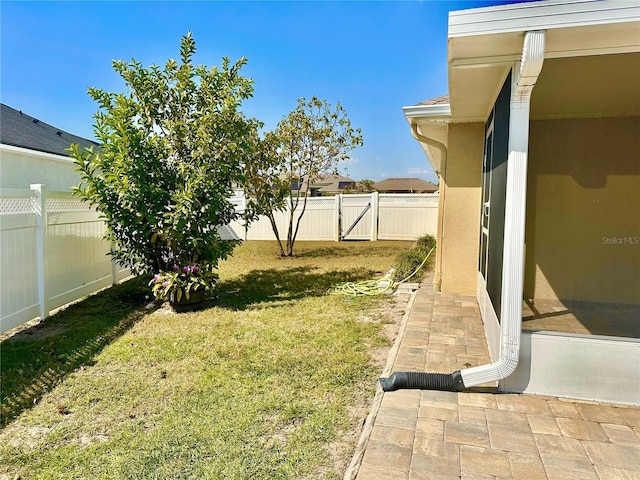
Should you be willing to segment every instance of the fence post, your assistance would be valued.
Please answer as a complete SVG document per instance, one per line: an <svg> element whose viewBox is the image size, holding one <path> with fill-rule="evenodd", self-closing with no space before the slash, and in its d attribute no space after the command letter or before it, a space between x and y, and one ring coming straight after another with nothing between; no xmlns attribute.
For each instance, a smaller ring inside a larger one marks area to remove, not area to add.
<svg viewBox="0 0 640 480"><path fill-rule="evenodd" d="M118 272L119 270L117 262L114 258L111 259L112 273L112 286L114 286L118 285L119 281L118 276Z"/></svg>
<svg viewBox="0 0 640 480"><path fill-rule="evenodd" d="M38 294L39 316L42 321L48 316L48 296L46 286L46 265L44 251L45 253L47 222L46 199L46 186L42 184L31 184L30 189L36 192L36 207L35 211L36 219L36 248L37 270L37 284Z"/></svg>
<svg viewBox="0 0 640 480"><path fill-rule="evenodd" d="M340 241L341 229L341 206L342 194L338 194L334 196L335 203L334 216L334 241Z"/></svg>
<svg viewBox="0 0 640 480"><path fill-rule="evenodd" d="M379 211L379 192L371 192L371 228L370 241L378 241L378 233Z"/></svg>

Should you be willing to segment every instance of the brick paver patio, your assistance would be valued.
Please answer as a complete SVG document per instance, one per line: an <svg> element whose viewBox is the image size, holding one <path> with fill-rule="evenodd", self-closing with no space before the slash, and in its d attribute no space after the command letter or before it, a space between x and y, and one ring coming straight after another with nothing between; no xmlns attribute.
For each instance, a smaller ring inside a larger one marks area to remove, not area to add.
<svg viewBox="0 0 640 480"><path fill-rule="evenodd" d="M378 391L357 452L344 478L349 480L500 479L617 480L640 479L640 408L600 404L531 395L503 394L488 386L469 392L454 392L403 390L385 393ZM384 377L393 371L425 371L446 373L489 362L483 326L474 297L432 293L431 278L426 278L412 300L390 357Z"/></svg>

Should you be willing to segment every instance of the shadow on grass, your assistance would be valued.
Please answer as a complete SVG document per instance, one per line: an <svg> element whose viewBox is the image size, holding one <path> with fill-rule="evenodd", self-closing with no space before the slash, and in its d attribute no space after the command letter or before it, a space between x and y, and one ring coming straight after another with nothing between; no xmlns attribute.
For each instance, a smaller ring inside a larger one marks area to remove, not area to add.
<svg viewBox="0 0 640 480"><path fill-rule="evenodd" d="M271 302L296 300L306 297L324 296L331 288L340 283L349 281L353 282L380 277L380 273L373 270L365 269L326 272L312 267L297 267L286 270L278 269L254 270L234 280L220 282L216 289L218 296L214 301L218 306L235 310L244 310L253 305Z"/></svg>
<svg viewBox="0 0 640 480"><path fill-rule="evenodd" d="M382 248L375 242L366 241L360 240L345 240L333 246L307 248L303 246L295 251L295 257L300 258L320 258L331 257L336 258L351 257L355 255L360 256L365 256L370 254L373 256L378 256Z"/></svg>
<svg viewBox="0 0 640 480"><path fill-rule="evenodd" d="M106 290L68 307L35 326L20 331L0 344L0 364L2 368L0 373L1 411L0 427L8 424L22 412L36 404L43 395L52 389L73 371L91 365L95 356L105 347L126 332L140 317L149 312L144 307L148 290L146 278L136 278L122 284Z"/></svg>
<svg viewBox="0 0 640 480"><path fill-rule="evenodd" d="M23 412L37 404L41 397L78 369L92 366L95 357L107 346L129 330L142 316L152 311L144 308L149 290L146 278L136 278L90 297L63 310L39 324L21 331L0 343L0 390L1 394L0 427L5 426ZM326 272L312 267L297 267L286 270L278 269L255 270L235 280L220 282L216 291L218 298L212 301L212 305L235 310L245 310L253 305L272 302L289 301L308 297L325 295L329 289L341 282L376 278L381 275L373 270L365 269Z"/></svg>

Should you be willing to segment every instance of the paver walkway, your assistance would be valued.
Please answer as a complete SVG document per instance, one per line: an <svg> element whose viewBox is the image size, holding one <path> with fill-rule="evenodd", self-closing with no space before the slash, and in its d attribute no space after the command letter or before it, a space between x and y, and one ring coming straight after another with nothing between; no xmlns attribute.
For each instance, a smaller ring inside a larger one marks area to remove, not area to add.
<svg viewBox="0 0 640 480"><path fill-rule="evenodd" d="M640 479L640 408L600 404L533 395L501 394L488 386L469 392L450 392L407 390L377 394L356 455L344 479L370 480L475 479L500 479L617 480ZM424 371L445 373L489 362L483 327L475 297L432 293L431 278L426 278L410 304L384 376L393 371Z"/></svg>

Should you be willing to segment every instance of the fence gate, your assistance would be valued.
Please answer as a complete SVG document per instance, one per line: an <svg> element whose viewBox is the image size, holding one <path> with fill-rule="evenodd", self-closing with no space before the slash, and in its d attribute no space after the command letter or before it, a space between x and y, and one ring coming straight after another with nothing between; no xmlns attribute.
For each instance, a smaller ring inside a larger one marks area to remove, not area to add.
<svg viewBox="0 0 640 480"><path fill-rule="evenodd" d="M308 198L306 211L301 221L297 239L302 240L335 241L344 240L414 240L425 234L435 235L437 230L438 194L380 194L374 192L370 194L355 194L315 197ZM220 230L226 239L235 238L246 240L275 240L270 221L266 217L262 216L246 229L241 222L234 222ZM286 237L289 218L288 206L284 211L275 212L274 215L281 239ZM246 207L246 201L241 194L233 199L237 212L242 212Z"/></svg>
<svg viewBox="0 0 640 480"><path fill-rule="evenodd" d="M375 198L371 195L367 194L365 195L342 195L340 209L340 240L371 240L374 218L373 212L378 210L372 204Z"/></svg>

